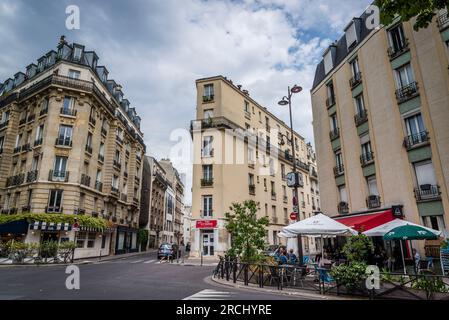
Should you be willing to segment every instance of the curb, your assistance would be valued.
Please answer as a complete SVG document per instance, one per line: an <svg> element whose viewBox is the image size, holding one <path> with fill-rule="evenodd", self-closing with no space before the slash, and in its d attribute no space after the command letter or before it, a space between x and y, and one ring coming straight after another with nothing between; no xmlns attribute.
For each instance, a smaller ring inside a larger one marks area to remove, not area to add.
<svg viewBox="0 0 449 320"><path fill-rule="evenodd" d="M232 282L222 281L212 276L205 278L208 280L217 284L228 287L250 291L253 291L261 293L267 293L287 296L291 297L293 296L306 298L312 300L362 300L364 299L338 296L326 295L316 294L298 290L293 291L288 289L281 290L267 289L254 286L250 285L246 286L245 285L235 284Z"/></svg>

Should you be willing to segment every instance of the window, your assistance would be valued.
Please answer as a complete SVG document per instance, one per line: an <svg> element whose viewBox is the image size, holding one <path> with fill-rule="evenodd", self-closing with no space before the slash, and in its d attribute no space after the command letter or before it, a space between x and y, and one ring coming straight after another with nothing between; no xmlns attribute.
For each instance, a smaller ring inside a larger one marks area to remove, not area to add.
<svg viewBox="0 0 449 320"><path fill-rule="evenodd" d="M334 87L332 82L331 82L326 86L327 92L327 106L333 105L335 102L335 96Z"/></svg>
<svg viewBox="0 0 449 320"><path fill-rule="evenodd" d="M90 232L88 233L87 244L87 248L94 248L95 244L96 234L95 232Z"/></svg>
<svg viewBox="0 0 449 320"><path fill-rule="evenodd" d="M0 123L2 123L2 124L8 121L9 120L10 112L11 111L6 111L2 113L2 115Z"/></svg>
<svg viewBox="0 0 449 320"><path fill-rule="evenodd" d="M253 174L249 174L248 177L248 184L251 186L255 185L254 184L254 176Z"/></svg>
<svg viewBox="0 0 449 320"><path fill-rule="evenodd" d="M401 24L399 24L399 25L389 30L388 34L389 38L390 45L393 52L397 52L400 51L406 47L406 40L404 34L403 28Z"/></svg>
<svg viewBox="0 0 449 320"><path fill-rule="evenodd" d="M265 216L268 217L268 206L266 203L264 207L265 208L264 213L265 211Z"/></svg>
<svg viewBox="0 0 449 320"><path fill-rule="evenodd" d="M212 205L212 196L208 195L207 196L203 196L203 216L206 217L212 217L213 212Z"/></svg>
<svg viewBox="0 0 449 320"><path fill-rule="evenodd" d="M32 164L31 169L32 171L36 171L38 170L39 162L39 156L34 156L32 160Z"/></svg>
<svg viewBox="0 0 449 320"><path fill-rule="evenodd" d="M99 155L102 157L104 157L104 144L102 141L100 144L99 151Z"/></svg>
<svg viewBox="0 0 449 320"><path fill-rule="evenodd" d="M204 119L214 118L212 117L214 117L214 113L213 109L206 109L208 110L204 110Z"/></svg>
<svg viewBox="0 0 449 320"><path fill-rule="evenodd" d="M67 165L68 158L66 157L57 156L55 159L53 175L53 178L58 178L63 179L66 177L66 173Z"/></svg>
<svg viewBox="0 0 449 320"><path fill-rule="evenodd" d="M285 179L286 175L285 169L285 165L283 164L281 164L281 175L282 179Z"/></svg>
<svg viewBox="0 0 449 320"><path fill-rule="evenodd" d="M0 154L3 150L4 142L4 136L1 136L0 139Z"/></svg>
<svg viewBox="0 0 449 320"><path fill-rule="evenodd" d="M68 77L72 79L79 79L80 77L80 71L70 69L68 72Z"/></svg>
<svg viewBox="0 0 449 320"><path fill-rule="evenodd" d="M410 64L409 63L395 70L397 88L400 89L414 82L414 78L412 68Z"/></svg>
<svg viewBox="0 0 449 320"><path fill-rule="evenodd" d="M212 84L206 84L204 87L204 95L202 96L209 98L207 99L212 100L214 97L214 85Z"/></svg>
<svg viewBox="0 0 449 320"><path fill-rule="evenodd" d="M245 113L249 114L250 113L249 102L245 100L244 103L244 109Z"/></svg>
<svg viewBox="0 0 449 320"><path fill-rule="evenodd" d="M414 166L416 177L417 182L418 186L429 185L435 185L438 183L437 182L433 165L431 161L425 161L423 162L415 163Z"/></svg>
<svg viewBox="0 0 449 320"><path fill-rule="evenodd" d="M338 189L339 194L340 202L345 202L346 204L348 200L347 198L346 187L344 186L339 186Z"/></svg>
<svg viewBox="0 0 449 320"><path fill-rule="evenodd" d="M116 189L117 191L119 187L119 177L115 175L114 175L112 179L112 187Z"/></svg>
<svg viewBox="0 0 449 320"><path fill-rule="evenodd" d="M89 148L92 148L92 137L93 139L92 133L89 132L87 138L86 146Z"/></svg>
<svg viewBox="0 0 449 320"><path fill-rule="evenodd" d="M273 205L272 208L272 217L276 217L276 206Z"/></svg>
<svg viewBox="0 0 449 320"><path fill-rule="evenodd" d="M446 226L445 225L444 219L442 215L438 215L436 216L427 216L423 217L423 222L426 227L441 231L445 230Z"/></svg>
<svg viewBox="0 0 449 320"><path fill-rule="evenodd" d="M46 110L48 110L48 106L49 102L48 98L44 98L42 101L41 106L41 112L44 113L45 113Z"/></svg>
<svg viewBox="0 0 449 320"><path fill-rule="evenodd" d="M75 61L80 61L81 59L82 52L82 48L78 47L76 47L74 48L73 59Z"/></svg>
<svg viewBox="0 0 449 320"><path fill-rule="evenodd" d="M117 164L120 164L120 151L118 150L115 151L115 156L114 160L115 160Z"/></svg>
<svg viewBox="0 0 449 320"><path fill-rule="evenodd" d="M249 164L253 164L255 163L254 154L254 149L248 146L248 162Z"/></svg>
<svg viewBox="0 0 449 320"><path fill-rule="evenodd" d="M27 207L30 207L31 205L33 190L34 189L29 189L27 195L27 200L26 205L27 203Z"/></svg>
<svg viewBox="0 0 449 320"><path fill-rule="evenodd" d="M342 153L339 151L338 150L335 154L335 159L336 163L337 173L342 173L343 171L343 164Z"/></svg>
<svg viewBox="0 0 449 320"><path fill-rule="evenodd" d="M373 195L377 196L379 195L377 187L377 181L375 176L372 176L367 178L367 182L369 195Z"/></svg>
<svg viewBox="0 0 449 320"><path fill-rule="evenodd" d="M205 136L203 140L203 157L211 157L213 154L213 150L212 146L213 136Z"/></svg>
<svg viewBox="0 0 449 320"><path fill-rule="evenodd" d="M362 144L361 147L362 151L362 155L367 156L371 155L372 149L371 151L371 146L370 141L367 142Z"/></svg>
<svg viewBox="0 0 449 320"><path fill-rule="evenodd" d="M96 182L101 182L102 178L102 172L101 170L97 170L96 177Z"/></svg>
<svg viewBox="0 0 449 320"><path fill-rule="evenodd" d="M347 46L348 50L352 47L357 43L357 36L356 31L355 24L356 23L352 22L351 23L345 31Z"/></svg>
<svg viewBox="0 0 449 320"><path fill-rule="evenodd" d="M269 182L271 183L271 193L274 194L275 194L275 182L273 181Z"/></svg>
<svg viewBox="0 0 449 320"><path fill-rule="evenodd" d="M405 119L405 123L407 132L407 135L411 136L412 135L418 135L418 134L426 131L421 114L420 113L415 115L414 115Z"/></svg>
<svg viewBox="0 0 449 320"><path fill-rule="evenodd" d="M324 56L324 64L325 74L328 74L329 72L333 67L333 62L332 51L330 47L326 52Z"/></svg>
<svg viewBox="0 0 449 320"><path fill-rule="evenodd" d="M73 97L67 96L64 97L63 107L63 111L69 111L73 109L74 101Z"/></svg>
<svg viewBox="0 0 449 320"><path fill-rule="evenodd" d="M72 130L73 130L72 126L62 125L60 125L59 132L59 139L58 143L64 145L70 145L72 136Z"/></svg>
<svg viewBox="0 0 449 320"><path fill-rule="evenodd" d="M357 77L360 71L358 60L357 57L350 62L350 64L352 75L353 77Z"/></svg>
<svg viewBox="0 0 449 320"><path fill-rule="evenodd" d="M287 196L287 191L286 186L283 185L282 187L283 193L283 197L286 198Z"/></svg>
<svg viewBox="0 0 449 320"><path fill-rule="evenodd" d="M336 131L338 128L338 123L337 116L338 115L334 114L330 117L330 123L331 131Z"/></svg>
<svg viewBox="0 0 449 320"><path fill-rule="evenodd" d="M356 110L356 114L358 115L362 115L365 111L364 103L363 94L361 94L354 98L355 102Z"/></svg>
<svg viewBox="0 0 449 320"><path fill-rule="evenodd" d="M62 200L63 190L51 190L50 193L49 201L48 206L48 211L51 212L59 212L63 211L61 209Z"/></svg>
<svg viewBox="0 0 449 320"><path fill-rule="evenodd" d="M37 128L36 133L36 138L35 136L36 142L37 142L41 141L43 137L44 124L42 124Z"/></svg>
<svg viewBox="0 0 449 320"><path fill-rule="evenodd" d="M22 134L18 134L16 137L15 148L18 148L20 146L22 138Z"/></svg>
<svg viewBox="0 0 449 320"><path fill-rule="evenodd" d="M207 181L211 181L213 178L213 169L212 165L203 165L203 179Z"/></svg>
<svg viewBox="0 0 449 320"><path fill-rule="evenodd" d="M84 248L87 235L87 232L81 231L79 231L77 237L77 248Z"/></svg>

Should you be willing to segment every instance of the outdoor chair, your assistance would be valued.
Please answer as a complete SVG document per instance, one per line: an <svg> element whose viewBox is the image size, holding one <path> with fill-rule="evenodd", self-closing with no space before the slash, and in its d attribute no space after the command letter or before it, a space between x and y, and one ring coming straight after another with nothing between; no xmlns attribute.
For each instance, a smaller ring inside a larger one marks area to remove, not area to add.
<svg viewBox="0 0 449 320"><path fill-rule="evenodd" d="M329 270L331 269L322 268L318 268L319 276L319 280L320 290L321 292L321 287L323 288L323 292L326 284L327 284L329 287L331 283L335 283L335 281L333 277L329 274Z"/></svg>
<svg viewBox="0 0 449 320"><path fill-rule="evenodd" d="M271 286L273 282L277 282L278 286L280 283L280 278L279 271L278 267L274 266L269 266L269 268L270 272L268 277L269 281L269 285Z"/></svg>

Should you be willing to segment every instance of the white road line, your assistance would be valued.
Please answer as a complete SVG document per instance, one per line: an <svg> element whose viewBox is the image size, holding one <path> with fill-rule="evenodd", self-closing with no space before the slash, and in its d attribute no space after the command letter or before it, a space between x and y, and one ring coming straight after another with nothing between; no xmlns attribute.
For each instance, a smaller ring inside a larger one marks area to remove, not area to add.
<svg viewBox="0 0 449 320"><path fill-rule="evenodd" d="M225 300L229 298L230 298L233 293L228 292L224 292L206 289L187 297L182 300Z"/></svg>
<svg viewBox="0 0 449 320"><path fill-rule="evenodd" d="M149 260L144 262L144 264L147 264L152 263L156 261L154 258L153 260Z"/></svg>
<svg viewBox="0 0 449 320"><path fill-rule="evenodd" d="M137 260L135 261L129 262L133 264L139 263L145 261L143 260Z"/></svg>

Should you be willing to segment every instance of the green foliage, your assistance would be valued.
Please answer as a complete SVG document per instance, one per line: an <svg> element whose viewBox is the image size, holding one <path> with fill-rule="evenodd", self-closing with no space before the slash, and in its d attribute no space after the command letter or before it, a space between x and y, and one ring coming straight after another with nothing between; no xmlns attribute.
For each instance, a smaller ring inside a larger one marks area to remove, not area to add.
<svg viewBox="0 0 449 320"><path fill-rule="evenodd" d="M400 16L402 21L409 21L411 18L416 17L416 21L413 28L417 31L421 28L426 28L431 23L436 11L444 8L449 4L449 0L376 0L374 4L378 6L380 10L380 20L383 25L390 25L396 16Z"/></svg>
<svg viewBox="0 0 449 320"><path fill-rule="evenodd" d="M8 258L13 260L13 263L24 263L26 258L46 258L44 259L61 257L64 262L68 262L76 245L74 241L65 241L59 244L55 241L47 241L40 244L38 243L26 243L14 240L9 240L8 242L0 243L0 249L3 258Z"/></svg>
<svg viewBox="0 0 449 320"><path fill-rule="evenodd" d="M428 298L434 293L448 293L449 291L445 284L440 278L429 276L421 277L420 277L412 283L412 288L421 290L425 290L427 292Z"/></svg>
<svg viewBox="0 0 449 320"><path fill-rule="evenodd" d="M149 231L146 229L139 229L137 235L137 242L140 244L146 244L148 241L149 235Z"/></svg>
<svg viewBox="0 0 449 320"><path fill-rule="evenodd" d="M76 219L81 226L99 229L100 230L107 228L108 224L106 220L99 218L89 216L85 215L63 214L32 213L20 213L22 214L4 215L0 215L0 225L8 222L17 221L25 219L30 223L36 221L40 221L50 223L66 223L73 224Z"/></svg>
<svg viewBox="0 0 449 320"><path fill-rule="evenodd" d="M374 248L373 244L371 239L365 235L361 234L351 236L347 239L347 243L343 246L343 251L347 258L351 262L367 262L369 255L373 252Z"/></svg>
<svg viewBox="0 0 449 320"><path fill-rule="evenodd" d="M448 248L449 250L449 240L447 239L446 239L442 241L441 244L441 249L447 250Z"/></svg>
<svg viewBox="0 0 449 320"><path fill-rule="evenodd" d="M55 241L45 241L40 244L40 256L43 258L53 258L57 257L58 251L58 243Z"/></svg>
<svg viewBox="0 0 449 320"><path fill-rule="evenodd" d="M354 262L346 266L344 264L337 266L333 267L330 272L331 276L336 280L338 284L344 285L347 291L350 292L358 288L360 288L366 278L366 271L367 265L362 262Z"/></svg>
<svg viewBox="0 0 449 320"><path fill-rule="evenodd" d="M264 259L259 252L264 249L265 243L266 225L267 227L269 221L267 217L257 219L258 204L251 200L243 201L243 204L237 203L233 203L230 209L233 213L225 213L228 220L226 227L231 236L232 241L231 246L227 253L232 257L238 257L243 262L260 262Z"/></svg>

